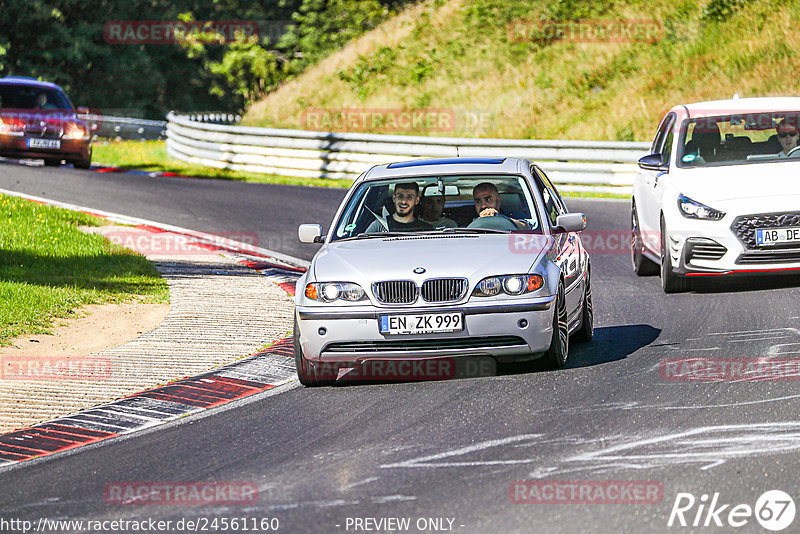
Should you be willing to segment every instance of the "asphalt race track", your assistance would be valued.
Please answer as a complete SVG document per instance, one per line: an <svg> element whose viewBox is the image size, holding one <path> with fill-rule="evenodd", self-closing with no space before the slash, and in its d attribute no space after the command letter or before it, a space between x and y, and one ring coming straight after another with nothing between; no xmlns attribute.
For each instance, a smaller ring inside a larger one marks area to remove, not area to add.
<svg viewBox="0 0 800 534"><path fill-rule="evenodd" d="M793 380L688 381L670 374L670 362L688 358L715 358L751 362L764 357L790 359L800 357L800 279L794 278L730 280L680 295L663 295L657 277L637 278L631 271L625 247L613 243L628 230L628 202L568 200L570 208L588 213L587 238L604 240L592 257L596 334L593 344L572 346L566 370L544 371L533 365L501 368L498 376L450 381L353 385L311 389L288 387L138 434L0 470L0 517L8 519L163 520L230 518L278 518L281 532L672 532L766 532L755 516L758 498L767 490L783 490L796 500L800 496L797 465L800 460L800 382ZM309 259L315 250L296 244L296 224L306 221L327 224L345 191L130 175L1 164L0 187L204 231L258 233L260 246ZM246 505L191 506L107 504L103 493L108 484L130 482L241 482L258 486L258 500ZM633 481L658 490L657 498L603 504L560 495L547 502L514 503L514 481L589 482L607 489L611 481ZM683 506L688 527L667 526L674 504ZM407 530L387 528L380 518L409 518ZM748 504L753 515L731 515L732 508ZM717 515L706 513L715 498ZM796 532L799 518L785 532Z"/></svg>

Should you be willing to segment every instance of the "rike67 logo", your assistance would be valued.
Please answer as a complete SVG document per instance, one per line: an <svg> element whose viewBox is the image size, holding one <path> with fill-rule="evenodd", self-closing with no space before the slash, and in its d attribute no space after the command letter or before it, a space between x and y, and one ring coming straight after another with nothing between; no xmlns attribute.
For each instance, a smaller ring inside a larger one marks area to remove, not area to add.
<svg viewBox="0 0 800 534"><path fill-rule="evenodd" d="M667 526L692 527L719 527L738 528L750 524L754 518L761 527L770 531L782 531L791 525L794 521L796 510L794 501L791 496L780 490L769 490L758 497L754 506L744 503L732 505L721 501L719 492L708 494L702 494L699 499L690 493L678 493L674 502L668 521Z"/></svg>

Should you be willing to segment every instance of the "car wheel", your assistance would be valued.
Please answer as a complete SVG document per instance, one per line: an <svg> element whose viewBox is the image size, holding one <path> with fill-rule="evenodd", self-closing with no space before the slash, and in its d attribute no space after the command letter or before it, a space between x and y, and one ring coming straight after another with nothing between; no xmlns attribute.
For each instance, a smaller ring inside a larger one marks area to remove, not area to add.
<svg viewBox="0 0 800 534"><path fill-rule="evenodd" d="M91 159L86 159L88 160L78 160L73 162L73 166L78 169L90 169L91 165Z"/></svg>
<svg viewBox="0 0 800 534"><path fill-rule="evenodd" d="M296 367L298 378L300 382L303 386L310 387L320 385L320 383L316 378L316 374L312 364L305 357L302 351L299 339L299 330L296 317L294 320L293 340L293 344Z"/></svg>
<svg viewBox="0 0 800 534"><path fill-rule="evenodd" d="M55 159L49 158L44 160L44 165L50 167L58 167L62 164L61 163L62 160L58 159Z"/></svg>
<svg viewBox="0 0 800 534"><path fill-rule="evenodd" d="M661 229L661 282L664 293L675 293L687 291L692 287L689 279L674 272L671 262L671 256L668 251L668 247L667 243L669 238L664 220L661 218Z"/></svg>
<svg viewBox="0 0 800 534"><path fill-rule="evenodd" d="M550 346L543 356L544 364L549 368L560 368L564 366L568 357L569 339L566 300L564 296L564 289L563 282L560 281L555 303L555 308L553 316L553 333Z"/></svg>
<svg viewBox="0 0 800 534"><path fill-rule="evenodd" d="M575 332L575 338L580 341L589 342L593 339L593 306L590 280L591 276L590 272L587 267L586 285L584 295L583 308L581 322L581 327Z"/></svg>
<svg viewBox="0 0 800 534"><path fill-rule="evenodd" d="M657 274L659 270L658 265L643 255L644 246L637 212L634 204L632 201L631 214L631 259L634 272L639 276L648 276Z"/></svg>

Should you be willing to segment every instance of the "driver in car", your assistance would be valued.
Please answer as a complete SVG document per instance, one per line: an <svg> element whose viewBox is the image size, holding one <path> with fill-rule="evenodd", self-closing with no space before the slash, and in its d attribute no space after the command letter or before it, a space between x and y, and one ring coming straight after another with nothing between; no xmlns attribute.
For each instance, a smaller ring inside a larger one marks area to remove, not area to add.
<svg viewBox="0 0 800 534"><path fill-rule="evenodd" d="M367 229L365 233L372 233L401 231L414 231L433 230L432 225L420 219L416 219L414 215L414 210L416 206L420 201L420 193L418 184L414 181L397 183L394 188L394 192L392 197L395 209L394 213L391 216L387 217L385 223L382 219L374 220Z"/></svg>
<svg viewBox="0 0 800 534"><path fill-rule="evenodd" d="M478 217L482 217L501 216L506 217L516 225L521 230L526 230L531 227L525 222L503 215L500 211L501 198L495 185L489 182L482 182L475 186L473 190L473 197Z"/></svg>
<svg viewBox="0 0 800 534"><path fill-rule="evenodd" d="M797 147L800 137L797 126L787 117L776 128L778 140L783 150L776 155L779 157L787 157L792 150Z"/></svg>

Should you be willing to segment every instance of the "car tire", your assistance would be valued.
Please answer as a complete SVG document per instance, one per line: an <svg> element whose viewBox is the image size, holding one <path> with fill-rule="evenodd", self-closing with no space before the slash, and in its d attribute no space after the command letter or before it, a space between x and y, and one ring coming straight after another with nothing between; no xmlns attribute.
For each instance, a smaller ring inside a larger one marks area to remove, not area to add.
<svg viewBox="0 0 800 534"><path fill-rule="evenodd" d="M574 336L576 340L584 342L590 342L593 338L593 306L591 288L591 273L587 266L586 281L581 322L580 328L575 332Z"/></svg>
<svg viewBox="0 0 800 534"><path fill-rule="evenodd" d="M91 159L87 159L89 160L78 160L73 162L73 164L74 168L81 169L90 169L91 165Z"/></svg>
<svg viewBox="0 0 800 534"><path fill-rule="evenodd" d="M303 354L299 339L299 330L296 317L294 320L293 339L293 344L296 368L299 381L303 386L310 387L321 385L317 379L315 370L309 361Z"/></svg>
<svg viewBox="0 0 800 534"><path fill-rule="evenodd" d="M631 259L634 272L639 276L650 276L659 273L659 265L652 261L643 254L644 246L638 216L636 209L635 203L632 202L631 211Z"/></svg>
<svg viewBox="0 0 800 534"><path fill-rule="evenodd" d="M567 309L565 296L563 282L559 282L557 295L554 303L553 324L553 333L550 346L543 356L543 362L546 367L553 369L564 367L568 356L569 342L569 334L567 320Z"/></svg>
<svg viewBox="0 0 800 534"><path fill-rule="evenodd" d="M667 246L669 238L664 220L662 217L660 226L661 232L661 280L662 288L665 293L677 293L687 291L691 288L691 280L674 272L671 261L671 256L668 251Z"/></svg>
<svg viewBox="0 0 800 534"><path fill-rule="evenodd" d="M44 159L44 165L48 167L58 167L62 164L61 163L62 160L58 159L48 158L49 159Z"/></svg>

